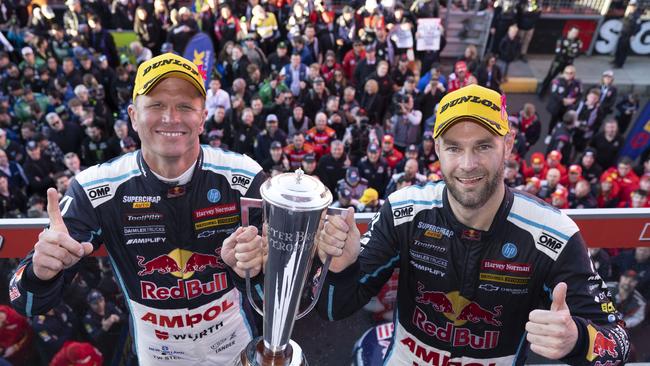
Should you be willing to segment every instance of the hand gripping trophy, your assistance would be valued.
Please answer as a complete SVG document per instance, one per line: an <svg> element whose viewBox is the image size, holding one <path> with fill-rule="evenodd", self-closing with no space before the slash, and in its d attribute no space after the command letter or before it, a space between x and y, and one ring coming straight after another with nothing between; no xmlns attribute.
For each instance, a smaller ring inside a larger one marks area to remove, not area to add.
<svg viewBox="0 0 650 366"><path fill-rule="evenodd" d="M249 300L257 312L263 316L263 336L255 339L241 352L241 364L245 366L283 366L308 365L299 345L290 339L295 320L303 317L316 305L329 265L330 257L324 263L312 303L305 311L299 313L298 309L302 293L310 271L316 248L314 241L324 209L329 214L345 214L345 210L328 208L332 201L332 194L318 179L304 174L300 168L295 173L284 173L267 180L260 189L262 200L241 198L242 222L245 227L248 223L248 211L250 207L262 208L268 243L268 255L265 268L263 304L263 312L254 303L251 295L250 280L247 275L246 283Z"/></svg>

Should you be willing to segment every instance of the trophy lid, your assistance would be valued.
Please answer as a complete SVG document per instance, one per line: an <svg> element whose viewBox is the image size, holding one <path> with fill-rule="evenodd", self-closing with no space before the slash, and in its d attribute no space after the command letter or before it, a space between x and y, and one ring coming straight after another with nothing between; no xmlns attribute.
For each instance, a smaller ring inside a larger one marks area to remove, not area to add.
<svg viewBox="0 0 650 366"><path fill-rule="evenodd" d="M304 174L303 169L298 169L293 173L284 173L268 179L261 187L260 192L263 199L268 202L274 205L296 211L309 211L322 209L330 205L332 201L332 195L328 188L317 178Z"/></svg>

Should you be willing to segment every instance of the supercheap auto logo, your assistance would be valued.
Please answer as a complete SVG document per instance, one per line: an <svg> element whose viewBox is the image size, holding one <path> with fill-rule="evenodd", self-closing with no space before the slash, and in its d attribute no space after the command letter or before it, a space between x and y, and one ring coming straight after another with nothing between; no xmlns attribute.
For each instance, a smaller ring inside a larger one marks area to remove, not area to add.
<svg viewBox="0 0 650 366"><path fill-rule="evenodd" d="M169 274L177 278L176 285L169 287L160 286L154 281L140 281L142 299L157 300L178 299L183 298L191 299L199 296L212 294L228 288L227 275L225 271L217 271L225 269L225 264L221 261L220 252L221 248L217 248L213 254L206 254L193 252L178 248L148 260L142 256L137 256L137 264L140 269L137 274L143 277L156 274L161 275ZM202 282L198 279L190 279L197 272L202 272L209 269L215 270L209 282Z"/></svg>

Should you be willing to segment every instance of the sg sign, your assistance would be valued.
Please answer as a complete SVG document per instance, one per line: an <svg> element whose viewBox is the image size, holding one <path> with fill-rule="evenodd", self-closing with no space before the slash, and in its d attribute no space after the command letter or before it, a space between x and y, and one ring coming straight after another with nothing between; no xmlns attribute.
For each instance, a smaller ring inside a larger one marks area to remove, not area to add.
<svg viewBox="0 0 650 366"><path fill-rule="evenodd" d="M609 19L603 23L598 31L598 39L595 44L595 52L602 54L610 54L615 51L620 32L622 28L622 19ZM646 21L641 24L640 30L630 39L631 52L640 55L645 55L650 54L650 21Z"/></svg>

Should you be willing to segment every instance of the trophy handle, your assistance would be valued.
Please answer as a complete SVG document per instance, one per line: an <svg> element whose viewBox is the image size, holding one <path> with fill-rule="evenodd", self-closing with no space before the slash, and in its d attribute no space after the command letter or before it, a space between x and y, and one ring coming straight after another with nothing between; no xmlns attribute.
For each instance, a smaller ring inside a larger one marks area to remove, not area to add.
<svg viewBox="0 0 650 366"><path fill-rule="evenodd" d="M321 274L317 286L314 298L309 306L306 310L301 313L297 315L296 319L300 319L307 315L316 305L320 296L322 288L324 284L325 279L328 272L332 257L331 255L328 255L322 267ZM327 207L327 215L339 215L345 219L347 215L347 209Z"/></svg>
<svg viewBox="0 0 650 366"><path fill-rule="evenodd" d="M263 200L259 199L241 197L240 200L241 214L241 218L242 226L249 226L250 217L249 212L250 208L262 208ZM250 303L252 307L259 315L263 316L263 312L254 301L252 296L250 276L250 271L246 270L245 274L246 288L246 294Z"/></svg>

